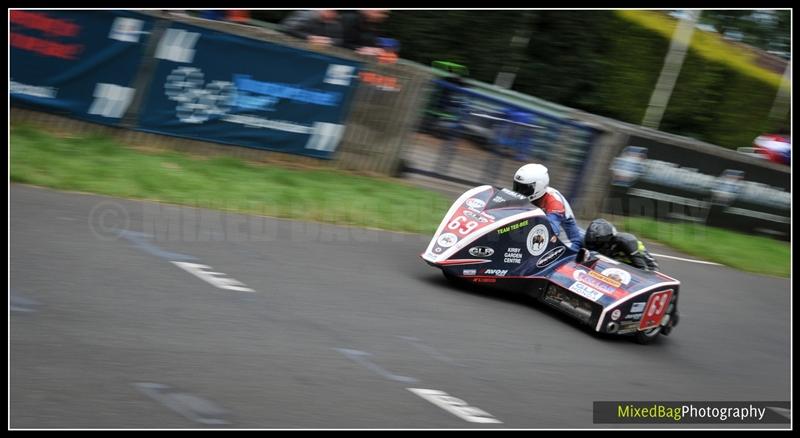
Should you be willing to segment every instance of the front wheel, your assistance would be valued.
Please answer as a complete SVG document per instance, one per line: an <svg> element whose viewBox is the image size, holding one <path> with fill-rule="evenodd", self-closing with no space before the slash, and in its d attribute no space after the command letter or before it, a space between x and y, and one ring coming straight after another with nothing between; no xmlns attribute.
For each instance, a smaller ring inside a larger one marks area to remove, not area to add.
<svg viewBox="0 0 800 438"><path fill-rule="evenodd" d="M443 275L448 281L455 282L458 280L458 277L449 273L446 271L442 270L442 273Z"/></svg>

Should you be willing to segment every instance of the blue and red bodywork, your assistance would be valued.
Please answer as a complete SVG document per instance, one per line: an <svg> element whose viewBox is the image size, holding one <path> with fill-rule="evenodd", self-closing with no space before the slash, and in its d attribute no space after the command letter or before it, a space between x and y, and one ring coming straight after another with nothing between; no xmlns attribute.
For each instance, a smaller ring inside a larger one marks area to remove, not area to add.
<svg viewBox="0 0 800 438"><path fill-rule="evenodd" d="M501 289L506 289L529 294L591 326L597 331L622 334L650 330L662 325L666 334L677 322L677 300L680 282L662 273L644 271L598 255L590 261L576 262L577 252L555 235L544 212L530 203L527 198L512 191L486 185L469 190L454 203L437 230L422 257L425 262L442 270L446 276Z"/></svg>

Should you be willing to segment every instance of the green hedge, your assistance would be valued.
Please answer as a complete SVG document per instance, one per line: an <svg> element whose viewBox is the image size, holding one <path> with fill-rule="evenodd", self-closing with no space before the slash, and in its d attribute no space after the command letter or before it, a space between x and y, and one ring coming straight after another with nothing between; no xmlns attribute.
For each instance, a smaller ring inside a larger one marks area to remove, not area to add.
<svg viewBox="0 0 800 438"><path fill-rule="evenodd" d="M758 67L750 54L742 51L727 43L717 34L695 30L690 48L663 119L660 129L671 132L690 136L726 147L733 148L750 145L753 139L761 133L789 125L788 114L782 121L771 121L768 116L781 84L781 74ZM648 44L659 59L655 73L636 60L636 68L647 71L653 84L657 79L676 21L659 12L637 11L619 11L616 16L653 34L651 41L632 42L625 38L616 38L621 54L638 44ZM639 90L648 100L652 89L650 85ZM638 123L641 119L633 119L628 121ZM652 56L647 62L652 62Z"/></svg>
<svg viewBox="0 0 800 438"><path fill-rule="evenodd" d="M385 25L385 33L402 41L402 57L427 64L434 60L448 60L467 65L475 79L492 83L499 70L515 65L519 67L513 89L517 91L579 109L635 124L641 123L668 49L676 21L661 11L394 11ZM781 74L758 67L750 54L741 51L721 39L720 35L696 30L682 70L661 124L661 130L695 138L730 148L749 146L757 135L789 124L788 114L782 121L769 121L768 116L781 83ZM511 49L509 43L517 29L531 29L530 42L525 49Z"/></svg>

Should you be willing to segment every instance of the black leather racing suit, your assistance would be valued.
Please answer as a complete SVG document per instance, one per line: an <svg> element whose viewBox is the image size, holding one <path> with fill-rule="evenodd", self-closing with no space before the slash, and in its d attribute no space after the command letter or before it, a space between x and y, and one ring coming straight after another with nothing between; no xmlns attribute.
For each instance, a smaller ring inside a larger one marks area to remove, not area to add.
<svg viewBox="0 0 800 438"><path fill-rule="evenodd" d="M598 251L602 254L622 262L644 270L653 271L657 271L659 267L656 261L645 248L644 244L633 235L628 233L620 232L615 235L609 243Z"/></svg>

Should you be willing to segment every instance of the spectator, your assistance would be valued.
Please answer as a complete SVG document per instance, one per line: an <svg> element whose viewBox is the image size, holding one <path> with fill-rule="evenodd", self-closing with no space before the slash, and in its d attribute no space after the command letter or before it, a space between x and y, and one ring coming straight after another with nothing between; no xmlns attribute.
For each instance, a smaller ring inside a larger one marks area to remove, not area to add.
<svg viewBox="0 0 800 438"><path fill-rule="evenodd" d="M378 32L378 25L387 19L390 11L383 9L369 9L356 12L344 13L341 18L343 30L343 47L356 51L361 54L377 56L384 52L380 47Z"/></svg>
<svg viewBox="0 0 800 438"><path fill-rule="evenodd" d="M327 46L334 45L342 45L343 37L342 25L339 20L339 16L336 10L307 10L305 11L297 11L288 16L281 22L284 32L295 37L306 39L309 43Z"/></svg>

